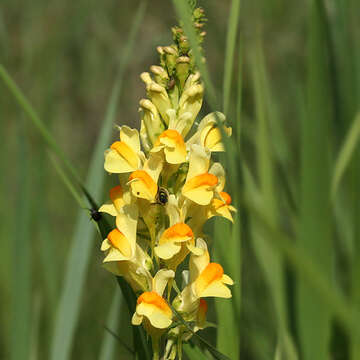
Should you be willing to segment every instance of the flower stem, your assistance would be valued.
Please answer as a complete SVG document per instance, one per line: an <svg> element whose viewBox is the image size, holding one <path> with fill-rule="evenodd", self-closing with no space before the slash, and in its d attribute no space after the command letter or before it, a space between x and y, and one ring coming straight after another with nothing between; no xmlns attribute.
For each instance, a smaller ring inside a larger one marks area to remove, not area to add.
<svg viewBox="0 0 360 360"><path fill-rule="evenodd" d="M154 336L152 336L152 340L153 356L153 360L159 360L159 338Z"/></svg>

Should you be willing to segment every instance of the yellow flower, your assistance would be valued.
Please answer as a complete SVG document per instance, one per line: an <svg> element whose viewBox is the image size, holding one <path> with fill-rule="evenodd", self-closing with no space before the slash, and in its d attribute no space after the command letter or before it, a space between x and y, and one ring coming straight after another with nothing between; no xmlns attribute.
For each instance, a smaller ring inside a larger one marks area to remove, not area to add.
<svg viewBox="0 0 360 360"><path fill-rule="evenodd" d="M182 195L200 205L208 205L214 196L214 192L215 188L218 183L218 179L215 175L208 172L210 161L210 152L201 146L195 144L191 146L190 158L188 174L187 175L186 181L182 189Z"/></svg>
<svg viewBox="0 0 360 360"><path fill-rule="evenodd" d="M128 182L130 186L133 196L153 202L155 201L158 189L157 182L161 171L163 167L163 162L162 157L157 154L151 154L149 158L144 163L143 169L132 172L129 177Z"/></svg>
<svg viewBox="0 0 360 360"><path fill-rule="evenodd" d="M137 206L134 204L129 205L125 204L117 216L117 228L111 230L101 245L101 250L105 252L106 256L104 260L104 267L109 271L119 276L123 276L130 284L135 291L144 290L148 289L151 276L149 272L152 266L152 262L150 258L136 242L136 234L138 214Z"/></svg>
<svg viewBox="0 0 360 360"><path fill-rule="evenodd" d="M205 241L198 237L196 246L204 251L200 255L192 254L191 253L189 265L189 283L183 290L174 300L173 304L176 309L182 313L187 313L191 318L198 309L200 298L207 297L231 298L231 293L229 289L226 285L232 285L233 281L229 276L225 275L222 266L217 263L210 262L210 258Z"/></svg>
<svg viewBox="0 0 360 360"><path fill-rule="evenodd" d="M198 144L204 147L212 152L224 151L224 147L222 141L222 135L218 125L218 120L227 136L231 136L232 131L231 127L227 127L223 125L225 118L224 114L220 112L215 112L209 114L202 119L195 134L188 140L187 145Z"/></svg>
<svg viewBox="0 0 360 360"><path fill-rule="evenodd" d="M104 167L107 172L112 173L125 173L133 171L139 168L141 164L141 160L143 156L140 150L140 143L138 131L136 129L132 129L127 126L123 126L120 128L120 140L113 143L110 147L105 153L105 162Z"/></svg>
<svg viewBox="0 0 360 360"><path fill-rule="evenodd" d="M172 317L173 315L171 309L166 301L162 296L168 281L174 278L175 274L172 270L168 270L162 269L157 272L152 282L152 288L148 291L141 294L137 300L136 310L132 318L132 325L138 325L142 324L148 333L153 336L158 336L168 328L172 323Z"/></svg>
<svg viewBox="0 0 360 360"><path fill-rule="evenodd" d="M167 267L171 269L176 270L177 266L183 261L190 251L197 253L199 253L195 246L195 242L194 240L193 233L190 227L184 223L178 223L173 225L164 231L159 240L159 244L154 248L156 254L159 258L164 260Z"/></svg>
<svg viewBox="0 0 360 360"><path fill-rule="evenodd" d="M180 164L186 161L186 147L183 138L180 133L176 130L172 129L168 129L163 132L158 138L154 145L154 147L151 151L153 154L162 150L164 151L166 161L170 164Z"/></svg>

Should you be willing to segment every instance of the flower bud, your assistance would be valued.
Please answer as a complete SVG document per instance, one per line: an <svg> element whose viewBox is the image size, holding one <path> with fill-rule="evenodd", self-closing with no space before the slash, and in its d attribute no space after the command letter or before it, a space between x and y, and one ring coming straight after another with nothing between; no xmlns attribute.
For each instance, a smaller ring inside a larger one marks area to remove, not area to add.
<svg viewBox="0 0 360 360"><path fill-rule="evenodd" d="M162 86L152 81L151 83L147 85L147 92L152 102L156 107L162 118L166 124L167 125L169 121L168 117L166 113L167 110L172 108L172 106L171 101L165 88Z"/></svg>
<svg viewBox="0 0 360 360"><path fill-rule="evenodd" d="M161 121L159 113L156 107L149 99L143 99L139 101L140 107L140 111L142 111L142 120L144 124L145 129L152 147L160 134L165 130L165 127L162 121Z"/></svg>
<svg viewBox="0 0 360 360"><path fill-rule="evenodd" d="M163 48L163 49L166 55L166 64L168 71L170 75L172 74L176 66L176 61L178 54L177 50L170 46L167 46Z"/></svg>
<svg viewBox="0 0 360 360"><path fill-rule="evenodd" d="M182 56L178 58L176 62L176 74L178 78L180 83L180 87L183 88L186 80L188 78L190 65L190 61L189 57L185 56Z"/></svg>
<svg viewBox="0 0 360 360"><path fill-rule="evenodd" d="M151 72L154 74L155 80L158 84L165 87L168 83L169 79L169 77L166 70L163 67L154 65L150 67Z"/></svg>
<svg viewBox="0 0 360 360"><path fill-rule="evenodd" d="M184 138L191 128L194 121L200 110L202 105L204 88L202 84L194 84L186 90L183 93L180 99L179 103L179 107L178 116L180 117L185 113L189 113L192 115L188 119L187 124L182 133Z"/></svg>

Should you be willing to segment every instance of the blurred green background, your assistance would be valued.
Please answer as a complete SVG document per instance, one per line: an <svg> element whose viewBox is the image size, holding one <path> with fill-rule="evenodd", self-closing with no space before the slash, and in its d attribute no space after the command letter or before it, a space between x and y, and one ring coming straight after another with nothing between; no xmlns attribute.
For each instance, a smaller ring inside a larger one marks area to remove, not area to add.
<svg viewBox="0 0 360 360"><path fill-rule="evenodd" d="M208 227L215 237L216 258L222 260L226 272L237 280L236 295L229 311L228 305L211 306L210 318L219 323L218 333L213 329L203 331L205 336L233 359L360 359L360 338L357 322L360 305L360 204L360 156L357 144L360 120L355 118L360 101L360 4L358 0L298 1L270 0L242 1L237 29L237 1L199 1L208 18L204 48L211 80L216 90L216 98L234 129L234 141L228 149L229 192L233 195L240 214L234 229L220 221ZM88 239L74 234L80 209L52 166L45 143L4 83L0 80L0 130L2 145L0 155L0 186L2 203L0 209L0 359L126 359L130 357L122 345L104 329L105 323L130 344L129 316L118 294L114 306L115 316L109 314L117 288L113 277L101 269L100 236L87 229ZM133 29L139 1L47 1L1 0L0 5L0 62L14 79L82 177L86 179L112 93L118 102L114 115L108 122L139 127L138 101L146 95L139 74L158 62L156 46L171 44L171 27L178 22L172 1L153 0L146 6L126 67L121 66L121 90L112 90L126 52L129 34ZM54 338L55 329L61 327L59 318L71 301L71 291L64 295L64 284L83 275L76 274L76 261L82 261L84 281L79 283L79 307L69 313L75 327ZM98 167L98 179L106 178L94 195L99 204L105 199L112 180ZM74 243L89 244L83 258L68 260ZM83 209L80 228L94 228ZM228 64L230 43L235 44L233 68ZM55 340L58 349L67 348L59 357L51 352ZM203 114L212 110L211 101L203 106ZM236 36L235 42L227 36L229 27ZM223 85L224 70L230 80ZM216 236L222 238L222 245L216 245Z"/></svg>

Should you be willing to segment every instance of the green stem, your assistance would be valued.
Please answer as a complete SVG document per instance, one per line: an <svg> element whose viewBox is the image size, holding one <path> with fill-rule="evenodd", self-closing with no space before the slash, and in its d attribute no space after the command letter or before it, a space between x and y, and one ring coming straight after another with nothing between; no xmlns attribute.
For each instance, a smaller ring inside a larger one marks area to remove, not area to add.
<svg viewBox="0 0 360 360"><path fill-rule="evenodd" d="M153 356L153 360L159 360L159 338L154 336L152 336L152 342Z"/></svg>

